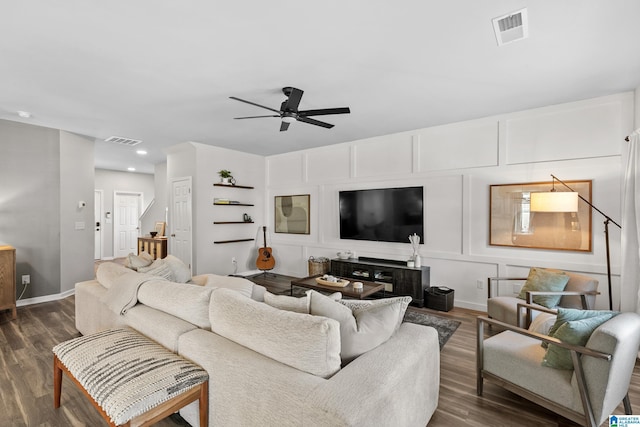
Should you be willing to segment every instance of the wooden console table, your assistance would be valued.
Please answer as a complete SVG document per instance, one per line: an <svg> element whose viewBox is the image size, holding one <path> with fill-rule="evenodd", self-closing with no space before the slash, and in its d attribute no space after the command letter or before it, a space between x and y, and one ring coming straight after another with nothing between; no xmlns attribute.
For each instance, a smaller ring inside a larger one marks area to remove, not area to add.
<svg viewBox="0 0 640 427"><path fill-rule="evenodd" d="M10 309L12 312L12 319L17 319L16 298L16 262L15 249L11 246L6 245L4 246L0 246L0 311Z"/></svg>
<svg viewBox="0 0 640 427"><path fill-rule="evenodd" d="M138 256L142 251L146 252L150 254L154 260L160 258L165 258L167 255L167 237L159 237L155 238L147 237L138 237Z"/></svg>

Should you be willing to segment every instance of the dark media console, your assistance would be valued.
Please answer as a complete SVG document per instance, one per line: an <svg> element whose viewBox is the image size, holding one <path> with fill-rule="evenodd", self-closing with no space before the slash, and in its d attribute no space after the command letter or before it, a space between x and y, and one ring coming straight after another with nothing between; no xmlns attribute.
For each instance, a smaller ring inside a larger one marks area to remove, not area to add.
<svg viewBox="0 0 640 427"><path fill-rule="evenodd" d="M385 293L395 296L409 296L413 297L412 304L424 307L424 290L430 288L430 267L424 266L417 268L406 266L406 262L373 258L361 257L357 259L331 259L331 274L340 277L348 278L357 281L357 279L385 284Z"/></svg>

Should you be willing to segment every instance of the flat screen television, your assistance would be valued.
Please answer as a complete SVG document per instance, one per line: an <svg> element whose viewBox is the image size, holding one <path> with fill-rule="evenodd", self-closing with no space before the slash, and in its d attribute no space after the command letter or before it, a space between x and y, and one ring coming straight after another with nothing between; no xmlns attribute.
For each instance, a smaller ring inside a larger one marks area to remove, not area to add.
<svg viewBox="0 0 640 427"><path fill-rule="evenodd" d="M424 241L423 187L405 187L399 188L372 189L344 191L339 191L340 233L340 239L346 239L409 243L408 236L414 233L419 234L421 243Z"/></svg>

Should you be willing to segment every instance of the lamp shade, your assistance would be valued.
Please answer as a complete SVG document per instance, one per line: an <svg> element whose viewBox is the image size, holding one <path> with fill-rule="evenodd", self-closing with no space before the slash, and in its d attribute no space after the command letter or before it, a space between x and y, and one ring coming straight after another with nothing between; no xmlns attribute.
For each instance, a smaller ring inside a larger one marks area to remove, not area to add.
<svg viewBox="0 0 640 427"><path fill-rule="evenodd" d="M530 212L578 212L578 192L555 192L535 192L531 193L530 202Z"/></svg>

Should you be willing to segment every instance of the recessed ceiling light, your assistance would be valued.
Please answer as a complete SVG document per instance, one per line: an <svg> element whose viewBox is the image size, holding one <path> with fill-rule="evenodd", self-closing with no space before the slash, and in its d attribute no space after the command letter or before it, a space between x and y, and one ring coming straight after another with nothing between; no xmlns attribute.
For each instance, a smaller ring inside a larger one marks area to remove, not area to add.
<svg viewBox="0 0 640 427"><path fill-rule="evenodd" d="M136 170L134 167L128 167L127 169L128 171L132 171L132 172Z"/></svg>
<svg viewBox="0 0 640 427"><path fill-rule="evenodd" d="M26 111L17 111L18 116L22 118L31 118L31 113Z"/></svg>
<svg viewBox="0 0 640 427"><path fill-rule="evenodd" d="M145 150L138 150L135 152L139 155L146 155L147 153L147 151Z"/></svg>

